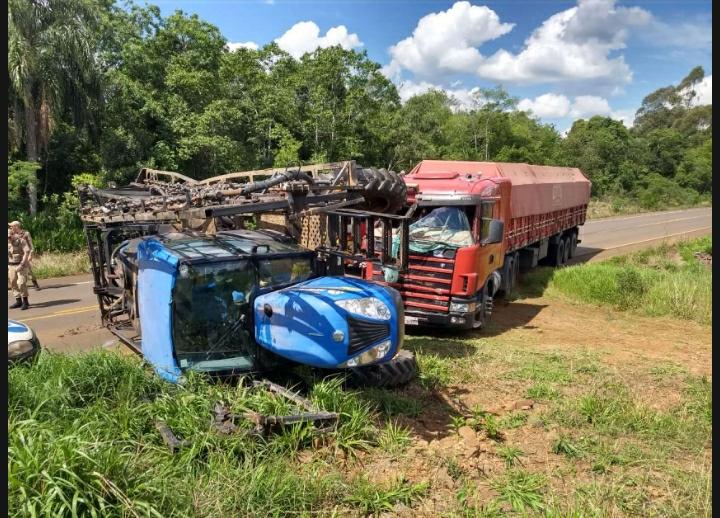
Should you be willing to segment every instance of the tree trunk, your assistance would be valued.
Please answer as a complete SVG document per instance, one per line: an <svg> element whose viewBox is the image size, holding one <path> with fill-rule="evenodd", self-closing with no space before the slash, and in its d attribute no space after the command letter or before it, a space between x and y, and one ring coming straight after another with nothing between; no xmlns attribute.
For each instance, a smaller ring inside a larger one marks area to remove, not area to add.
<svg viewBox="0 0 720 518"><path fill-rule="evenodd" d="M488 131L489 117L487 117L485 123L485 161L489 160L488 159Z"/></svg>
<svg viewBox="0 0 720 518"><path fill-rule="evenodd" d="M34 101L31 96L28 96L28 101L25 108L26 132L26 160L34 162L39 162L39 155L37 134L38 124L38 111ZM37 171L33 169L27 188L29 200L29 212L31 216L35 216L37 212Z"/></svg>

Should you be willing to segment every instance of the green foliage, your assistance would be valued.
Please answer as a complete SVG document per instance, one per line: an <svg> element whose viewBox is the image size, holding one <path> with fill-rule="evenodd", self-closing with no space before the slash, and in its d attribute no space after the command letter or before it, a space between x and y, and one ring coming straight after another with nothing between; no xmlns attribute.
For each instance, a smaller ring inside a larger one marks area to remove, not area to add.
<svg viewBox="0 0 720 518"><path fill-rule="evenodd" d="M396 504L401 503L409 506L417 499L426 494L429 488L427 483L411 484L402 478L398 478L387 488L383 488L365 478L359 478L354 483L353 492L346 498L346 502L363 513L378 515L383 512L390 512Z"/></svg>
<svg viewBox="0 0 720 518"><path fill-rule="evenodd" d="M8 163L8 174L7 178L8 196L8 212L13 215L28 209L28 203L27 193L28 185L32 182L37 185L37 180L36 171L42 167L38 162L16 161Z"/></svg>
<svg viewBox="0 0 720 518"><path fill-rule="evenodd" d="M607 116L575 121L566 139L551 125L517 109L517 101L500 86L476 90L470 106L462 106L444 91L431 90L401 103L397 88L365 53L336 47L317 49L296 60L272 42L261 49L228 51L225 39L216 26L179 10L164 17L156 6L120 5L102 0L64 0L51 10L50 3L13 0L9 6L8 46L10 154L13 159L42 163L36 177L39 196L60 195L72 188L72 177L86 171L103 171L103 180L123 184L131 180L142 166L178 171L198 179L225 172L350 159L362 164L408 171L421 159L491 160L580 167L593 180L593 195L637 201L647 210L693 204L710 199L712 182L712 106L693 106L692 88L704 78L704 69L696 67L677 85L659 89L645 97L632 129ZM10 213L18 214L30 204L24 187L29 178L19 161L8 177ZM35 133L30 139L25 124L34 119Z"/></svg>
<svg viewBox="0 0 720 518"><path fill-rule="evenodd" d="M547 484L546 476L521 470L510 470L503 475L491 481L491 485L499 494L498 501L509 503L516 512L522 512L528 510L532 510L539 511L543 506L543 491Z"/></svg>
<svg viewBox="0 0 720 518"><path fill-rule="evenodd" d="M118 516L130 513L142 516L196 516L199 507L204 515L255 516L284 516L288 510L309 514L326 504L329 509L346 503L370 511L385 509L401 501L407 505L427 491L426 484L410 484L400 480L385 489L366 483L349 484L319 456L309 465L295 460L294 454L313 445L308 425L291 427L262 441L241 433L225 436L213 432L208 425L215 401L225 401L233 412L286 410L284 404L270 393L250 391L244 387L207 382L201 375L190 375L183 386L165 383L136 358L100 350L82 355L60 355L43 351L34 365L17 365L8 372L8 504L19 515L54 516ZM315 403L342 415L338 429L329 436L329 441L345 448L364 447L358 436L367 441L378 434L372 428L372 419L355 393L343 391L336 381L321 381L312 386L311 397ZM190 445L171 455L154 426L158 419L166 422L178 438L188 440ZM406 433L394 425L390 443L395 446L407 443Z"/></svg>
<svg viewBox="0 0 720 518"><path fill-rule="evenodd" d="M619 309L638 311L650 315L665 315L705 323L712 322L712 272L697 261L693 255L695 251L712 250L711 237L679 244L676 248L660 247L599 263L574 266L555 272L552 278L551 287L569 297L586 302L613 306ZM671 251L676 249L682 250L683 259L680 263L666 259Z"/></svg>

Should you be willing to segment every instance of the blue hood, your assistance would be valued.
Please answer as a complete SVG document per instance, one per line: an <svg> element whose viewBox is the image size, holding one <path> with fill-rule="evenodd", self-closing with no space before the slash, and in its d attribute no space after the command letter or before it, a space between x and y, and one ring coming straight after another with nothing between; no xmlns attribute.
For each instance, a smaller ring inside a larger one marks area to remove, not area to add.
<svg viewBox="0 0 720 518"><path fill-rule="evenodd" d="M390 360L401 346L402 306L396 290L363 280L344 277L321 277L303 282L281 290L258 296L254 302L255 333L257 342L263 347L283 357L300 363L322 368L335 368L374 345L389 339L392 344L390 349L381 362ZM349 312L335 304L339 300L365 298L374 297L386 304L391 314L390 320L375 319ZM350 320L379 327L388 326L388 334L349 352L351 333ZM266 307L270 307L271 315L266 314ZM342 340L335 339L342 332Z"/></svg>

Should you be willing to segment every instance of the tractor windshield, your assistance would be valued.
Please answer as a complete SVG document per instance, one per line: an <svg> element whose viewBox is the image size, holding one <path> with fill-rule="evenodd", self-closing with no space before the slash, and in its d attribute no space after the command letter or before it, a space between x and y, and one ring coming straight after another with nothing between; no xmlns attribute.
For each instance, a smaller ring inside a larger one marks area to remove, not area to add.
<svg viewBox="0 0 720 518"><path fill-rule="evenodd" d="M256 282L254 269L248 260L183 265L176 281L173 296L173 328L175 351L180 367L201 370L250 370L254 364L255 348L250 336L244 325L243 312L247 310L247 302Z"/></svg>
<svg viewBox="0 0 720 518"><path fill-rule="evenodd" d="M277 258L267 257L260 257L257 262L258 266L258 281L260 288L274 287L282 285L292 284L304 281L308 279L313 275L312 260L306 253L301 255Z"/></svg>

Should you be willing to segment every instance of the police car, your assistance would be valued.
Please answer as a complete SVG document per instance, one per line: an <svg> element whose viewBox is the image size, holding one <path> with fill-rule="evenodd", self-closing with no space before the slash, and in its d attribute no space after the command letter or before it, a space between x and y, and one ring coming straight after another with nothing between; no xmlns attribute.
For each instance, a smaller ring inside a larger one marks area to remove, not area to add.
<svg viewBox="0 0 720 518"><path fill-rule="evenodd" d="M8 362L11 363L24 360L29 360L35 357L40 352L40 342L32 329L25 324L12 320L8 320Z"/></svg>

